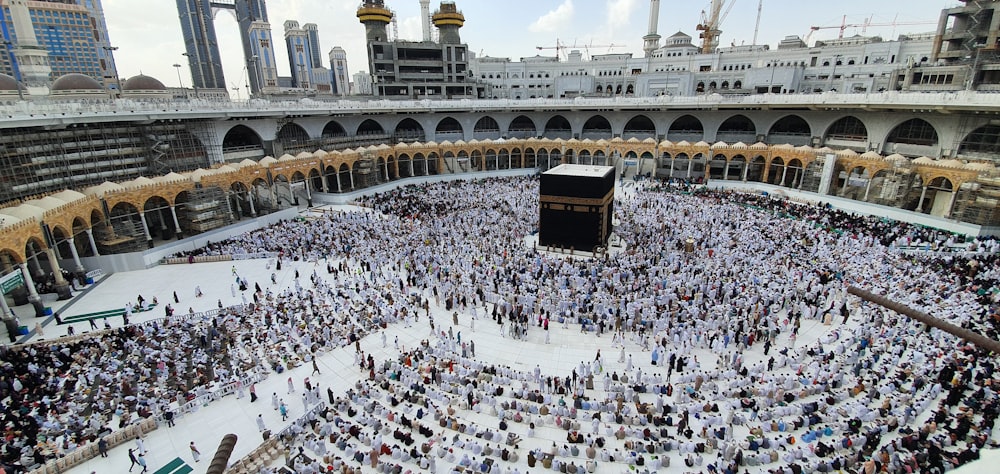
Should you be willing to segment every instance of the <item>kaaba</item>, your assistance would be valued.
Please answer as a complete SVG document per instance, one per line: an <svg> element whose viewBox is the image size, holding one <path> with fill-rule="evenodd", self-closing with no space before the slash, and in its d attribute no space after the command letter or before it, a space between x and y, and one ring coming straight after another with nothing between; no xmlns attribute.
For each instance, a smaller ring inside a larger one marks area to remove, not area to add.
<svg viewBox="0 0 1000 474"><path fill-rule="evenodd" d="M592 252L595 247L606 247L612 228L615 171L615 167L566 164L562 164L547 171L541 175L540 186L539 245L557 247Z"/></svg>

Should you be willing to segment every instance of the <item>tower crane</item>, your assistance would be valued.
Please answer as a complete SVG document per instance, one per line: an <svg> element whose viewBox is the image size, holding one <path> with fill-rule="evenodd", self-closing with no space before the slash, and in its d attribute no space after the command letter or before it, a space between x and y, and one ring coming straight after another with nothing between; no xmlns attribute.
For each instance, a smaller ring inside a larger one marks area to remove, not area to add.
<svg viewBox="0 0 1000 474"><path fill-rule="evenodd" d="M708 55L717 49L721 32L720 26L725 20L735 3L735 0L712 0L707 14L704 10L701 13L701 22L695 28L702 33L698 36L702 39L701 52ZM728 5L723 13L722 9L724 5Z"/></svg>
<svg viewBox="0 0 1000 474"><path fill-rule="evenodd" d="M555 50L557 58L565 59L565 55L564 51L567 47L557 37L555 46L536 46L536 50L540 51L547 50Z"/></svg>
<svg viewBox="0 0 1000 474"><path fill-rule="evenodd" d="M556 50L557 57L566 60L566 55L565 51L569 49L577 48L576 43L570 45L560 42L557 38L555 46L536 46L536 50L542 51L545 50ZM625 47L622 45L612 43L607 45L599 45L587 44L583 45L583 49L586 50L588 56L590 56L590 48L608 48L609 53L614 48Z"/></svg>
<svg viewBox="0 0 1000 474"><path fill-rule="evenodd" d="M846 22L846 16L844 16L840 25L820 26L811 26L809 33L804 37L804 41L807 45L814 33L819 30L830 29L839 29L838 39L842 39L847 28L862 28L862 35L864 35L869 27L888 27L922 25L937 25L938 21L915 21L899 22L895 21L883 23L875 23L871 22L871 18L866 18L865 21L859 24L850 24Z"/></svg>

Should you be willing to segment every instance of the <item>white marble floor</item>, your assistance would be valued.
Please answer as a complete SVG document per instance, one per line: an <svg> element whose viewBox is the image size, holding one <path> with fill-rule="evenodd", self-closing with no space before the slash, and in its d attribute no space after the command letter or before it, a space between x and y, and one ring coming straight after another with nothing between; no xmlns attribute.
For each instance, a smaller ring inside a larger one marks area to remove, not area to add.
<svg viewBox="0 0 1000 474"><path fill-rule="evenodd" d="M230 459L237 460L258 446L262 439L255 422L257 415L262 414L268 428L276 432L286 425L270 405L270 393L286 396L288 376L292 376L298 389L313 369L307 364L283 375L274 374L257 385L258 402L251 404L248 398L225 397L194 413L180 417L173 428L161 427L146 436L147 459L151 473L178 457L192 466L196 474L204 473L222 437L229 432L238 435L239 441ZM173 301L173 292L177 292L180 302L174 305L177 313L186 313L189 307L196 312L216 308L219 301L226 306L240 304L242 299L239 293L234 297L231 290L232 268L250 282L269 289L271 272L265 260L158 266L147 270L109 275L62 313L67 316L118 308L141 295L148 300L156 297L162 304ZM563 328L560 324L551 324L551 341L546 345L543 331L533 328L525 341L501 336L497 325L487 317L477 320L474 332L467 312L461 315L456 332L461 331L463 341L475 340L477 359L529 371L538 364L544 373L565 376L582 361L593 360L597 351L602 350L609 370L623 372L624 364L618 362L619 348L613 347L611 336L581 335L578 327ZM363 376L354 365L352 347L327 352L317 359L322 375L311 377L313 382L341 393ZM394 325L385 330L389 344L383 349L380 334L370 335L362 341L362 349L380 361L398 354L393 342L397 337L402 349L413 347L430 334L426 317L411 328ZM111 450L108 458L97 457L65 472L73 474L126 472L129 464L127 451L134 443L127 443ZM277 272L278 288L293 285L295 269L301 273L303 284L308 284L307 276L314 270L325 276L324 263L290 262ZM827 331L837 329L838 325L825 326L816 321L804 321L796 345L812 344ZM650 364L649 354L631 342L625 346L634 363L654 372L664 370ZM287 395L291 420L304 413L299 395ZM696 349L695 354L704 369L715 367L715 355ZM133 315L132 323L163 317L163 311L158 308L150 312ZM451 316L432 304L432 311L438 324L450 326ZM746 363L751 364L766 359L758 345L747 352ZM52 323L44 328L44 338L65 334L66 328ZM200 463L194 463L187 445L193 441L203 454ZM35 318L26 315L26 308L16 308L23 324L34 325ZM624 465L602 466L599 472L618 472ZM549 441L542 438L526 442L525 446L545 445ZM685 472L685 467L679 462L665 472ZM791 343L782 335L773 351ZM87 323L76 323L77 334L89 329ZM195 286L199 286L206 296L195 299ZM108 321L113 327L121 326L122 317ZM527 469L523 453L520 461L522 473Z"/></svg>

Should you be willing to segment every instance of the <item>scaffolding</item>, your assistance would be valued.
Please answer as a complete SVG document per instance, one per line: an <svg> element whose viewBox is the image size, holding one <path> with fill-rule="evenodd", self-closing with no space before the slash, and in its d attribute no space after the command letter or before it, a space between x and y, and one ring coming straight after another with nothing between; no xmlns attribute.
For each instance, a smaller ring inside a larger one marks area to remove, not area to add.
<svg viewBox="0 0 1000 474"><path fill-rule="evenodd" d="M126 123L101 123L77 124L58 129L35 127L7 129L0 136L0 203L28 196L55 192L65 189L80 189L110 180L123 181L145 175L162 175L171 171L180 172L209 166L206 148L187 128L187 123L155 122L150 124Z"/></svg>
<svg viewBox="0 0 1000 474"><path fill-rule="evenodd" d="M980 177L977 181L961 186L955 199L955 205L952 212L952 218L965 222L988 226L994 226L1000 223L1000 177Z"/></svg>
<svg viewBox="0 0 1000 474"><path fill-rule="evenodd" d="M213 186L205 188L197 188L188 192L188 200L179 208L178 217L181 227L190 233L200 233L228 225L233 222L233 215L228 198L221 188Z"/></svg>

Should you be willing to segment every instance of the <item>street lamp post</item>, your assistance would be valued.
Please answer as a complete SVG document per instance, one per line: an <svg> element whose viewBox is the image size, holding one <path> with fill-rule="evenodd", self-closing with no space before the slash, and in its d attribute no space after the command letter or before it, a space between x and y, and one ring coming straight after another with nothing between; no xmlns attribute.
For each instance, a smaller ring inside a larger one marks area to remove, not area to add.
<svg viewBox="0 0 1000 474"><path fill-rule="evenodd" d="M192 71L192 85L195 98L198 98L197 83L194 76L194 71L191 62L191 56L186 52L181 54L188 59L189 66Z"/></svg>
<svg viewBox="0 0 1000 474"><path fill-rule="evenodd" d="M184 88L180 72L180 67L181 69L182 65L178 63L175 63L172 65L176 70L179 86L182 90Z"/></svg>

